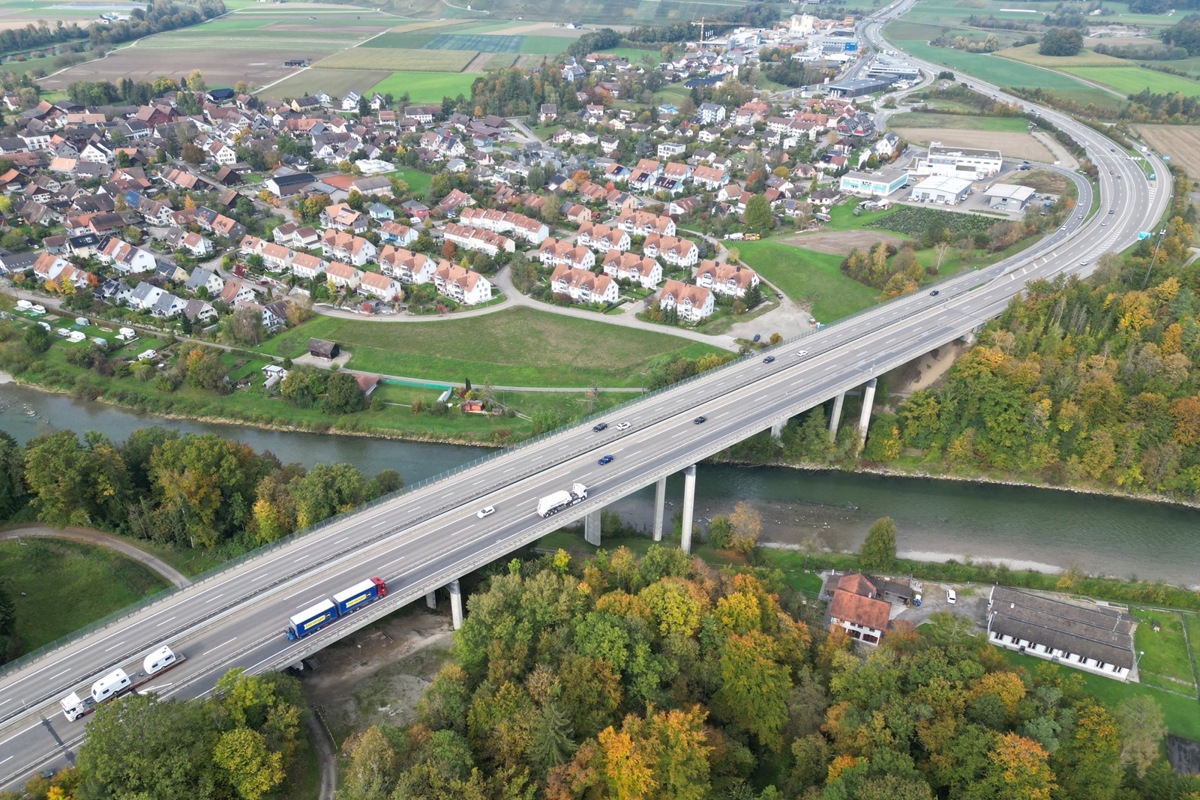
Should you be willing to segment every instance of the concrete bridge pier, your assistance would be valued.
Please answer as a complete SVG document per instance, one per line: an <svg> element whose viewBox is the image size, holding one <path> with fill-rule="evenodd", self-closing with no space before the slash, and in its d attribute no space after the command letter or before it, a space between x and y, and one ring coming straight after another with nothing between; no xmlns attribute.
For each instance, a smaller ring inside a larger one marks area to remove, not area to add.
<svg viewBox="0 0 1200 800"><path fill-rule="evenodd" d="M601 545L601 509L597 509L586 516L584 520L585 524L584 537L586 542L597 547Z"/></svg>
<svg viewBox="0 0 1200 800"><path fill-rule="evenodd" d="M447 585L451 601L452 619L452 626L454 630L458 630L462 627L464 615L462 598L459 580L456 579Z"/></svg>
<svg viewBox="0 0 1200 800"><path fill-rule="evenodd" d="M691 543L694 509L696 474L696 465L691 465L685 469L685 483L682 518L681 537L681 549L686 553L691 553Z"/></svg>
<svg viewBox="0 0 1200 800"><path fill-rule="evenodd" d="M436 591L431 591L426 594L426 603L428 608L432 610L436 610L437 606Z"/></svg>
<svg viewBox="0 0 1200 800"><path fill-rule="evenodd" d="M771 435L774 439L779 440L782 438L782 433L788 421L786 420L777 421L772 424L770 430Z"/></svg>
<svg viewBox="0 0 1200 800"><path fill-rule="evenodd" d="M859 432L860 446L865 445L877 383L877 379L873 378L865 386L863 397L863 403L859 423Z"/></svg>
<svg viewBox="0 0 1200 800"><path fill-rule="evenodd" d="M658 542L662 541L664 517L666 486L666 478L664 477L659 479L656 483L655 509L653 535L653 541Z"/></svg>
<svg viewBox="0 0 1200 800"><path fill-rule="evenodd" d="M837 395L834 399L834 405L830 416L829 425L829 440L832 442L836 441L837 431L842 413L845 399L845 394L844 392Z"/></svg>

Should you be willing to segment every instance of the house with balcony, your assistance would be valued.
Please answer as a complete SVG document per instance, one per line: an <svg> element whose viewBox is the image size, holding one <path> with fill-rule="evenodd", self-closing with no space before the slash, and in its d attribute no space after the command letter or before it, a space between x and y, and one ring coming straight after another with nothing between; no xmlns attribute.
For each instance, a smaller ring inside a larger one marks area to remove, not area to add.
<svg viewBox="0 0 1200 800"><path fill-rule="evenodd" d="M716 293L744 299L748 291L759 285L760 279L754 271L746 267L704 259L695 273L696 284L710 289Z"/></svg>
<svg viewBox="0 0 1200 800"><path fill-rule="evenodd" d="M712 292L706 288L684 283L676 280L666 280L659 294L658 299L659 310L664 312L675 311L679 320L689 323L697 323L711 316L715 308L715 302Z"/></svg>
<svg viewBox="0 0 1200 800"><path fill-rule="evenodd" d="M442 262L435 271L434 283L439 293L461 304L470 306L488 302L492 297L492 284L480 273L460 267L449 262Z"/></svg>
<svg viewBox="0 0 1200 800"><path fill-rule="evenodd" d="M615 280L607 275L597 275L589 270L577 269L564 265L558 265L551 275L551 289L556 296L565 296L570 298L572 302L585 304L600 303L615 303L618 298L618 288Z"/></svg>

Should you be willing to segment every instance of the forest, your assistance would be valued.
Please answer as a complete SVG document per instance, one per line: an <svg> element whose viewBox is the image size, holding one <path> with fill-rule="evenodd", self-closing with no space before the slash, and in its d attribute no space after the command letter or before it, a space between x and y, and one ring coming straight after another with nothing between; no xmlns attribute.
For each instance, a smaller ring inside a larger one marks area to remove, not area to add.
<svg viewBox="0 0 1200 800"><path fill-rule="evenodd" d="M775 573L747 568L714 569L676 549L653 546L640 561L624 548L576 561L563 551L494 568L487 584L471 595L465 625L456 635L452 658L425 691L411 726L374 726L345 741L338 800L423 800L509 798L560 800L934 800L1191 800L1200 785L1174 773L1160 755L1162 712L1154 701L1140 696L1108 708L1090 695L1077 675L1054 669L1017 669L964 618L942 611L918 630L900 623L875 648L857 652L846 635L822 629L820 609L786 587ZM136 772L147 748L132 741L163 706L202 722L179 746L157 738L164 762L176 765L185 746L195 757L179 772L208 777L194 797L259 798L273 773L277 715L221 713L222 704L240 705L263 692L229 690L236 672L210 702L166 703L147 696L106 707L75 768L49 782L68 787L55 796L43 781L31 798L178 797L172 770L147 768L136 793L100 792L98 777ZM219 745L238 727L260 732L252 753L231 771ZM275 678L273 698L285 699L287 679Z"/></svg>

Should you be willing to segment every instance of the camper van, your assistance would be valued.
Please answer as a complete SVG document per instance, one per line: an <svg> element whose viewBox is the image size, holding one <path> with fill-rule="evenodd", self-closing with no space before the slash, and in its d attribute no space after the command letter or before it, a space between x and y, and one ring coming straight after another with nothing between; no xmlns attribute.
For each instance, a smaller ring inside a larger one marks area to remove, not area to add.
<svg viewBox="0 0 1200 800"><path fill-rule="evenodd" d="M121 692L131 685L131 681L127 674L122 669L118 669L94 683L91 690L92 698L97 704Z"/></svg>

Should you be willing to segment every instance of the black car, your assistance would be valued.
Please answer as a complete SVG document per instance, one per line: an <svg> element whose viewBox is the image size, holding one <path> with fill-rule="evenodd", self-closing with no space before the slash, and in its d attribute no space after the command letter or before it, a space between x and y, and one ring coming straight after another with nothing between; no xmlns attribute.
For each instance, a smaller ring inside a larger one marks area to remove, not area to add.
<svg viewBox="0 0 1200 800"><path fill-rule="evenodd" d="M775 356L771 355L768 355L763 359L763 363L769 364L775 361Z"/></svg>
<svg viewBox="0 0 1200 800"><path fill-rule="evenodd" d="M935 290L930 291L930 296L937 296L940 294L940 290Z"/></svg>
<svg viewBox="0 0 1200 800"><path fill-rule="evenodd" d="M752 339L753 342L759 342L761 338L761 334L755 333Z"/></svg>
<svg viewBox="0 0 1200 800"><path fill-rule="evenodd" d="M706 420L706 416L698 416L693 420L694 424L703 424Z"/></svg>
<svg viewBox="0 0 1200 800"><path fill-rule="evenodd" d="M593 432L601 432L607 429L608 426L606 422L600 422L593 427Z"/></svg>

